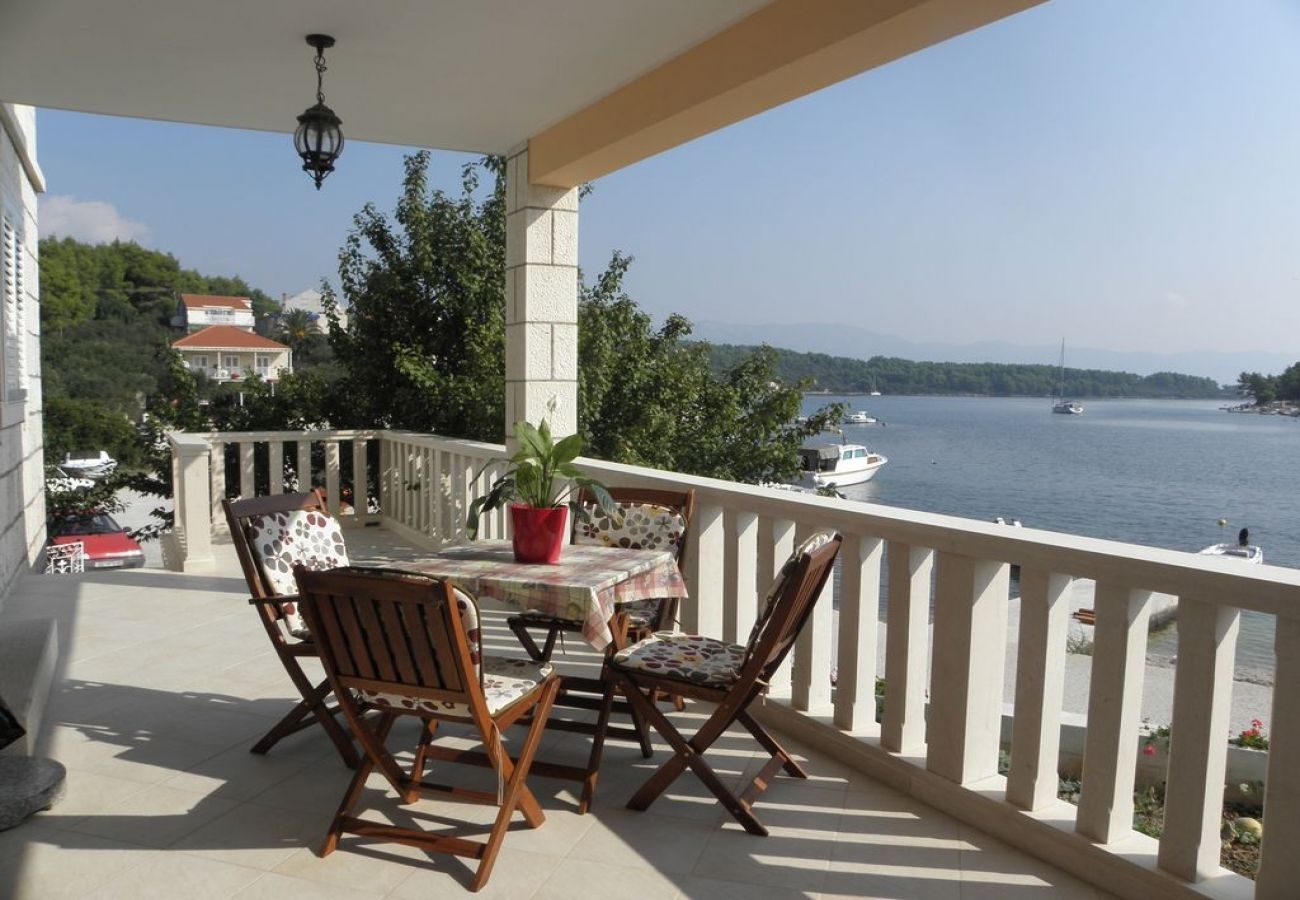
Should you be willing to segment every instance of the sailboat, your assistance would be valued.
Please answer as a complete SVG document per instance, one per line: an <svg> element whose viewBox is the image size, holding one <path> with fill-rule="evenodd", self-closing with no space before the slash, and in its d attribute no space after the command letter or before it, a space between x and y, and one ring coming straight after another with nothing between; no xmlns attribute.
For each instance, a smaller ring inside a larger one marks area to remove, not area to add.
<svg viewBox="0 0 1300 900"><path fill-rule="evenodd" d="M871 377L871 388L868 396L881 396L881 393L878 389L876 383L875 377L873 374Z"/></svg>
<svg viewBox="0 0 1300 900"><path fill-rule="evenodd" d="M1060 371L1057 390L1051 410L1052 414L1081 415L1084 410L1082 405L1074 401L1065 399L1064 394L1065 377L1064 373L1065 369L1064 364L1065 341L1063 337L1061 345L1060 362Z"/></svg>

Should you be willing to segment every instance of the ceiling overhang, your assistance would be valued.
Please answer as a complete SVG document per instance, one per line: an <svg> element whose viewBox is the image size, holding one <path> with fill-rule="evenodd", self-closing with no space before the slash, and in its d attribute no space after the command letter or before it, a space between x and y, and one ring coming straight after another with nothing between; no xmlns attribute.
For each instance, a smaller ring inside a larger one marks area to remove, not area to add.
<svg viewBox="0 0 1300 900"><path fill-rule="evenodd" d="M292 132L298 114L315 100L315 74L305 34L331 33L338 44L327 52L326 100L342 119L349 140L500 154L529 141L532 180L564 186L580 183L1037 3L1042 0L645 0L549 0L545 2L424 0L134 0L127 4L88 0L6 0L0 7L0 100L40 107L264 131Z"/></svg>

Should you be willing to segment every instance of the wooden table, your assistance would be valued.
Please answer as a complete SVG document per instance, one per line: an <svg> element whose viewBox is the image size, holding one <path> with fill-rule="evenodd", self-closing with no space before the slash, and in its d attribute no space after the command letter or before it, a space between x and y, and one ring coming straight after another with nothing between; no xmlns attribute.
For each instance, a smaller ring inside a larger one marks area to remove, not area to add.
<svg viewBox="0 0 1300 900"><path fill-rule="evenodd" d="M449 581L477 596L491 598L523 610L530 610L581 624L584 639L596 650L605 650L616 641L610 626L618 604L645 599L688 597L688 593L673 552L666 550L634 550L593 545L565 545L557 565L517 563L509 541L481 541L443 551L431 557L402 563L399 567ZM531 770L536 775L584 783L578 812L586 812L595 788L599 756L596 747L586 768L535 760ZM556 705L599 710L606 686L603 680L562 675L561 696ZM635 728L608 726L606 735L636 740L649 757L649 739L643 724L622 698L615 699L617 707L632 714ZM551 717L547 727L593 735L594 729L590 722ZM431 751L431 757L484 764L487 757L467 751Z"/></svg>

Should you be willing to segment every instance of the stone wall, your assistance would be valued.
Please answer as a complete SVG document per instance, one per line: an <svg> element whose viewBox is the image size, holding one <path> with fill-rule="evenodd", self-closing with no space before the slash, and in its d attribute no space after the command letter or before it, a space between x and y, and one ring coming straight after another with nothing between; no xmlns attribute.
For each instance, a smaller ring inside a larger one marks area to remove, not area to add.
<svg viewBox="0 0 1300 900"><path fill-rule="evenodd" d="M37 561L45 536L43 429L40 361L37 196L45 187L36 159L36 125L34 108L0 103L0 301L0 411L0 607L19 574Z"/></svg>

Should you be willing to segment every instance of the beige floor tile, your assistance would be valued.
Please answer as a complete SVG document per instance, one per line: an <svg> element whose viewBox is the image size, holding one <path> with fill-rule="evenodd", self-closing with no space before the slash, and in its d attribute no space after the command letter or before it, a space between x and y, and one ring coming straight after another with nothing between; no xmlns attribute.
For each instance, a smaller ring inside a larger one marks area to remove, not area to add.
<svg viewBox="0 0 1300 900"><path fill-rule="evenodd" d="M256 803L275 808L320 814L326 824L336 810L353 775L353 770L348 769L336 753L322 757L282 780L267 786L250 799Z"/></svg>
<svg viewBox="0 0 1300 900"><path fill-rule="evenodd" d="M317 814L275 809L250 803L245 803L179 840L172 848L209 859L269 871L303 848L318 848L325 835L331 817Z"/></svg>
<svg viewBox="0 0 1300 900"><path fill-rule="evenodd" d="M87 816L69 824L69 830L159 848L170 846L181 838L231 811L237 804L233 801L157 785L153 785L96 814Z"/></svg>
<svg viewBox="0 0 1300 900"><path fill-rule="evenodd" d="M272 873L263 876L233 896L239 900L375 900L384 896L380 892L364 891L339 885L328 885Z"/></svg>
<svg viewBox="0 0 1300 900"><path fill-rule="evenodd" d="M815 893L821 889L834 845L832 837L793 835L789 836L773 835L766 837L751 835L737 827L719 829L709 840L691 874L705 878L762 885L781 886Z"/></svg>
<svg viewBox="0 0 1300 900"><path fill-rule="evenodd" d="M34 841L29 841L20 852L0 860L0 881L6 900L78 900L150 852L148 848L89 835L50 830Z"/></svg>
<svg viewBox="0 0 1300 900"><path fill-rule="evenodd" d="M140 733L130 730L120 730L111 725L84 730L56 726L47 753L69 768L147 784L156 784L223 751L226 747Z"/></svg>
<svg viewBox="0 0 1300 900"><path fill-rule="evenodd" d="M416 848L394 843L383 843L368 839L350 838L338 850L323 858L318 856L315 848L305 848L296 852L275 867L274 873L300 879L387 894L406 880L417 867L428 864L428 854Z"/></svg>
<svg viewBox="0 0 1300 900"><path fill-rule="evenodd" d="M594 824L568 854L570 859L586 859L631 868L647 868L667 873L687 873L692 870L716 830L712 823L698 823L645 815L639 812L624 810L605 810L599 815Z"/></svg>
<svg viewBox="0 0 1300 900"><path fill-rule="evenodd" d="M534 900L607 900L612 896L635 898L639 900L669 900L677 895L677 887L672 877L649 869L624 867L598 862L570 858L562 860L551 875L532 896Z"/></svg>
<svg viewBox="0 0 1300 900"><path fill-rule="evenodd" d="M50 810L37 813L36 818L49 820L48 824L55 827L65 828L82 817L98 813L149 787L143 783L69 768L66 773L64 795Z"/></svg>
<svg viewBox="0 0 1300 900"><path fill-rule="evenodd" d="M684 876L675 879L678 889L677 900L807 900L815 895L809 891L775 885L760 885L703 878L692 876Z"/></svg>
<svg viewBox="0 0 1300 900"><path fill-rule="evenodd" d="M508 836L498 856L488 882L474 897L478 900L523 900L534 896L538 890L554 873L562 861L561 857L528 852L513 848ZM469 885L474 871L474 862L451 857L433 856L426 864L412 870L408 878L388 895L395 900L428 900L432 897L455 896Z"/></svg>
<svg viewBox="0 0 1300 900"><path fill-rule="evenodd" d="M26 820L18 826L0 832L0 861L25 852L29 845L37 843L56 843L60 836L60 830L43 822L38 816Z"/></svg>
<svg viewBox="0 0 1300 900"><path fill-rule="evenodd" d="M309 747L303 742L293 742L278 746L267 754L251 754L246 746L240 745L227 750L165 780L164 786L205 793L214 796L238 800L254 799L333 753L333 745L328 743L322 731L321 738L327 747Z"/></svg>
<svg viewBox="0 0 1300 900"><path fill-rule="evenodd" d="M179 897L188 900L224 900L260 878L263 873L257 870L206 859L174 851L161 850L145 856L109 878L107 882L86 895L86 900L174 900Z"/></svg>

